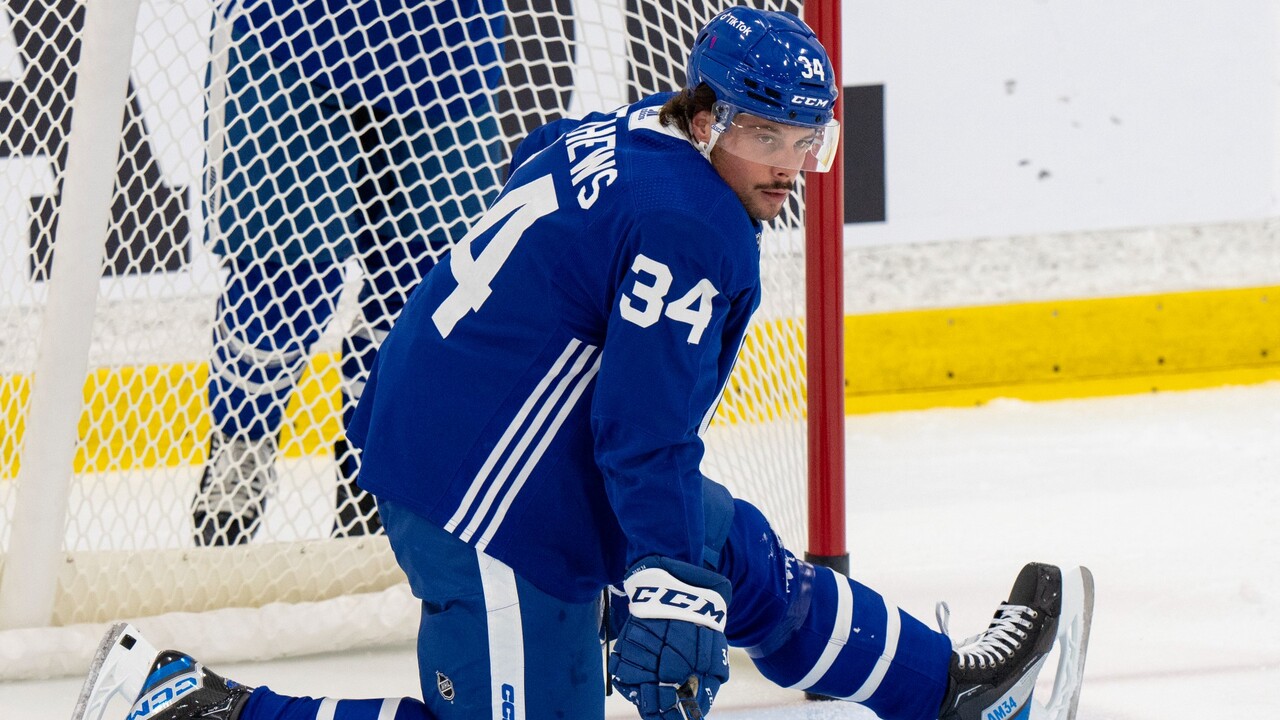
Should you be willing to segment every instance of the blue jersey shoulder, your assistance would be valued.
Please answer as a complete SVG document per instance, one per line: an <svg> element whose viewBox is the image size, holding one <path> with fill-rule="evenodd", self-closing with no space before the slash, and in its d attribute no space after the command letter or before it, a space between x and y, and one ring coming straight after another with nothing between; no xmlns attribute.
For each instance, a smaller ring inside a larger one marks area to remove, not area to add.
<svg viewBox="0 0 1280 720"><path fill-rule="evenodd" d="M609 204L610 210L594 213L592 222L628 218L623 225L633 234L636 227L685 223L689 227L670 236L676 244L688 236L692 241L680 252L694 256L700 247L713 247L717 256L729 250L741 253L746 267L754 269L758 256L759 224L750 219L739 200L685 135L673 126L663 126L659 119L661 107L674 94L661 92L611 112L589 114L581 118L556 120L531 133L515 150L511 164L511 185L519 185L534 175L548 174L571 181L566 191L586 211L599 201ZM531 167L521 170L534 159Z"/></svg>

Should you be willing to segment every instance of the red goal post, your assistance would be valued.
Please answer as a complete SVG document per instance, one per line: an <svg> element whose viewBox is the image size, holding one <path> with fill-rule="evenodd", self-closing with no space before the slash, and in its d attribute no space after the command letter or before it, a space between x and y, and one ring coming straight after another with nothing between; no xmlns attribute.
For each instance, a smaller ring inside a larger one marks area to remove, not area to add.
<svg viewBox="0 0 1280 720"><path fill-rule="evenodd" d="M810 175L806 180L806 310L808 377L808 559L847 574L849 559L846 544L846 494L843 326L844 308L843 293L844 149L842 142L832 172ZM808 0L804 7L804 18L827 50L836 74L837 85L843 89L841 0ZM843 123L843 99L836 104L835 117Z"/></svg>

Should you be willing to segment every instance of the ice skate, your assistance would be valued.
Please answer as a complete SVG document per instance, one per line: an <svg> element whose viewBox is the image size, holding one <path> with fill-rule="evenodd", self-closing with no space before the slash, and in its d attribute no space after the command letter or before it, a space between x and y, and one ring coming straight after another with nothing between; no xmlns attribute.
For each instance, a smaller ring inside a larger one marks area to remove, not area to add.
<svg viewBox="0 0 1280 720"><path fill-rule="evenodd" d="M71 720L101 720L111 701L118 697L134 703L127 717L154 720L185 720L197 718L212 720L237 720L253 689L219 677L186 654L170 650L158 653L130 624L120 623L110 629L99 646Z"/></svg>
<svg viewBox="0 0 1280 720"><path fill-rule="evenodd" d="M1072 720L1077 705L1092 608L1092 578L1087 569L1079 567L1065 574L1056 566L1034 563L1023 567L1005 603L1001 604L986 631L957 644L952 657L948 689L941 708L939 720ZM1033 705L1032 694L1039 674L1057 639L1061 640L1058 669L1053 693L1044 711Z"/></svg>
<svg viewBox="0 0 1280 720"><path fill-rule="evenodd" d="M209 454L192 508L195 544L200 546L247 544L258 531L268 495L275 486L276 478L274 466L276 443L273 437L254 439L243 437L228 438L216 431L211 434Z"/></svg>

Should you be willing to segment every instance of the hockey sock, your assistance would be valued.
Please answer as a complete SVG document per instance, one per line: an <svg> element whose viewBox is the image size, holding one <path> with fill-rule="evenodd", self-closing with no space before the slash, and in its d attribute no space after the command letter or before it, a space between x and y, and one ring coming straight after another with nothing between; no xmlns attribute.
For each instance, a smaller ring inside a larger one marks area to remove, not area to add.
<svg viewBox="0 0 1280 720"><path fill-rule="evenodd" d="M342 267L337 264L321 267L308 263L286 266L268 262L252 265L235 260L226 261L231 276L218 303L218 315L213 334L213 350L208 391L214 425L226 436L262 437L277 432L288 397L307 363L307 353L332 315L342 284Z"/></svg>
<svg viewBox="0 0 1280 720"><path fill-rule="evenodd" d="M779 685L861 703L886 720L935 720L946 688L951 652L950 640L884 600L878 593L829 569L796 562L795 607L807 609L802 618L792 613L792 620L758 646L747 650L763 675Z"/></svg>
<svg viewBox="0 0 1280 720"><path fill-rule="evenodd" d="M277 694L265 687L258 687L251 696L237 720L433 720L432 716L420 701L409 698L396 698L365 700L337 700L329 698L319 699L300 697L289 697Z"/></svg>

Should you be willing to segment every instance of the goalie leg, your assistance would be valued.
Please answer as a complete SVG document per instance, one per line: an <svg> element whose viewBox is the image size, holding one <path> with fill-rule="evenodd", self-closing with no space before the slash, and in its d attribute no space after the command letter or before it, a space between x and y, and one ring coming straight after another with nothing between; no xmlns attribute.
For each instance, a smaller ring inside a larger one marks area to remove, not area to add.
<svg viewBox="0 0 1280 720"><path fill-rule="evenodd" d="M287 401L308 362L308 353L334 311L342 281L342 266L317 267L313 274L298 267L265 262L250 265L235 257L223 261L231 276L218 304L218 321L215 326L208 393L213 424L208 457L191 510L196 545L231 545L249 542L259 528L267 499L274 492L277 439Z"/></svg>
<svg viewBox="0 0 1280 720"><path fill-rule="evenodd" d="M257 33L217 17L208 72L204 211L208 246L222 260L224 280L214 329L208 395L213 431L209 457L192 508L196 545L227 545L249 542L258 529L274 483L277 438L288 399L308 361L308 353L333 315L343 283L343 263L354 253L353 230L362 206L353 186L361 153L347 110L334 100L334 90L307 82L292 65L279 63L257 44Z"/></svg>

